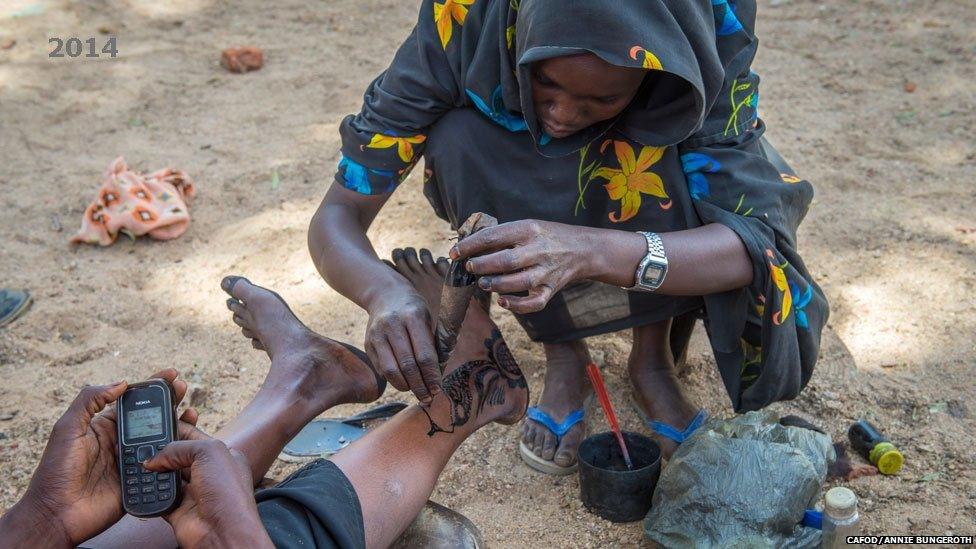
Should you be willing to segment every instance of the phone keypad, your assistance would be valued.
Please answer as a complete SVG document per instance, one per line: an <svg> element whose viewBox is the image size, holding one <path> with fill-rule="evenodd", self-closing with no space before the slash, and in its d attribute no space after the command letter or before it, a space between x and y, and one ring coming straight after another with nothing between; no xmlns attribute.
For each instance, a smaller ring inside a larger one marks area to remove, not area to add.
<svg viewBox="0 0 976 549"><path fill-rule="evenodd" d="M125 465L123 479L125 487L125 501L128 506L137 506L141 504L169 501L173 499L173 483L176 479L171 472L155 473L146 469L140 465L129 465L129 459L135 464L135 458L130 455L136 451L132 448L124 448L123 455L130 456L124 459Z"/></svg>

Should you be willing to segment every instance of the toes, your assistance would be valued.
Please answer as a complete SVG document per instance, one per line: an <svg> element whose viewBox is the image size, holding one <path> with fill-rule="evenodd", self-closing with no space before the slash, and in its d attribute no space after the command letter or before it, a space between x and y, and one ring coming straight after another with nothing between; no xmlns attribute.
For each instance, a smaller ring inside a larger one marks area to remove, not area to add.
<svg viewBox="0 0 976 549"><path fill-rule="evenodd" d="M558 446L552 459L554 463L562 467L566 467L571 465L577 461L577 451L583 437L584 429L580 425L570 430L563 438Z"/></svg>
<svg viewBox="0 0 976 549"><path fill-rule="evenodd" d="M254 291L256 287L249 281L245 278L240 276L226 276L221 282L221 288L227 293L238 300L246 303L249 297L253 297Z"/></svg>
<svg viewBox="0 0 976 549"><path fill-rule="evenodd" d="M243 277L234 275L230 275L223 278L220 283L222 290L229 294L232 290L237 281L243 279Z"/></svg>
<svg viewBox="0 0 976 549"><path fill-rule="evenodd" d="M226 302L226 307L236 315L244 317L247 313L247 309L242 302L234 298L228 298Z"/></svg>
<svg viewBox="0 0 976 549"><path fill-rule="evenodd" d="M522 435L522 442L531 448L534 440L535 435L535 431L534 422L530 421L526 421L523 426Z"/></svg>
<svg viewBox="0 0 976 549"><path fill-rule="evenodd" d="M425 271L432 273L436 273L437 271L436 262L430 250L423 247L419 252L419 260Z"/></svg>
<svg viewBox="0 0 976 549"><path fill-rule="evenodd" d="M240 327L244 328L250 324L244 318L239 315L235 314L232 318L233 323Z"/></svg>
<svg viewBox="0 0 976 549"><path fill-rule="evenodd" d="M533 453L540 455L544 446L545 438L548 431L544 428L539 427L536 430L532 446Z"/></svg>
<svg viewBox="0 0 976 549"><path fill-rule="evenodd" d="M251 342L253 348L258 350L265 351L265 349L259 340L255 339L252 339Z"/></svg>
<svg viewBox="0 0 976 549"><path fill-rule="evenodd" d="M441 257L436 260L436 270L440 276L446 277L449 271L450 267L450 262L446 257Z"/></svg>
<svg viewBox="0 0 976 549"><path fill-rule="evenodd" d="M565 449L561 449L557 452L556 452L552 460L555 464L561 467L566 467L570 466L575 463L577 459L575 453Z"/></svg>
<svg viewBox="0 0 976 549"><path fill-rule="evenodd" d="M403 250L404 255L404 259L407 265L415 272L422 272L422 267L415 248L411 247L408 247Z"/></svg>
<svg viewBox="0 0 976 549"><path fill-rule="evenodd" d="M411 270L405 259L404 249L399 248L395 248L392 253L391 256L395 269L402 274L405 275L411 274Z"/></svg>
<svg viewBox="0 0 976 549"><path fill-rule="evenodd" d="M542 459L548 460L552 460L556 452L557 444L557 439L555 435L550 432L546 432L543 441L542 449L539 455Z"/></svg>
<svg viewBox="0 0 976 549"><path fill-rule="evenodd" d="M242 327L242 331L241 329L242 334L245 338L252 339L257 339L257 335L249 329L246 327Z"/></svg>

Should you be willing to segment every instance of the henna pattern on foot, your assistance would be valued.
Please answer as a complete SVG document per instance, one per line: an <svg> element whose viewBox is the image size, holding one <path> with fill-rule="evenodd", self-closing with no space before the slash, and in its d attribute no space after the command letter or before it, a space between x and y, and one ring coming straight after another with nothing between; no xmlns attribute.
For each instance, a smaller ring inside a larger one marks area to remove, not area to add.
<svg viewBox="0 0 976 549"><path fill-rule="evenodd" d="M506 392L515 389L527 389L526 380L498 330L494 329L484 343L488 354L488 359L472 360L461 365L444 377L442 383L442 391L450 401L451 423L447 428L441 427L431 416L426 407L421 406L430 421L429 437L439 432L453 433L457 427L467 424L472 415L472 404L477 401L476 414L481 414L486 404L495 407L506 405Z"/></svg>

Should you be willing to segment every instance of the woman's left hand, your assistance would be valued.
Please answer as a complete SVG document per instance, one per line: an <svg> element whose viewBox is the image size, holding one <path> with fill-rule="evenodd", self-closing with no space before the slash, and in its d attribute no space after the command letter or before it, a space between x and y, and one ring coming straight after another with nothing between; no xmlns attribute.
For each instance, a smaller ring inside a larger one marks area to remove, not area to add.
<svg viewBox="0 0 976 549"><path fill-rule="evenodd" d="M469 258L464 267L473 274L481 275L478 281L480 289L505 294L528 291L528 296L501 295L498 301L499 305L516 313L530 313L543 309L555 293L573 281L590 278L596 274L596 241L594 229L538 220L520 220L481 230L461 240L450 252L452 259Z"/></svg>

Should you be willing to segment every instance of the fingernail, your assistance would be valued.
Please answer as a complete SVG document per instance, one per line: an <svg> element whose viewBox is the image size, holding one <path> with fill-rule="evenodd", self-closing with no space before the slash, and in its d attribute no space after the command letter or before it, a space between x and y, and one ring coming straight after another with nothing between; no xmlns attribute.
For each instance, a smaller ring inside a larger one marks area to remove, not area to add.
<svg viewBox="0 0 976 549"><path fill-rule="evenodd" d="M499 306L506 308L508 307L508 300L500 297L498 301Z"/></svg>
<svg viewBox="0 0 976 549"><path fill-rule="evenodd" d="M459 252L456 246L452 246L452 247L449 251L449 257L454 260L458 259L459 255Z"/></svg>
<svg viewBox="0 0 976 549"><path fill-rule="evenodd" d="M490 278L486 277L482 277L478 279L478 284L481 289L486 291L491 289L491 282Z"/></svg>
<svg viewBox="0 0 976 549"><path fill-rule="evenodd" d="M468 260L465 264L465 269L469 272L473 272L474 266L473 268L473 264L471 260Z"/></svg>

